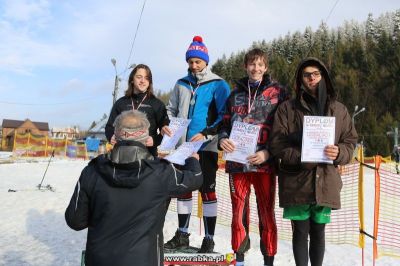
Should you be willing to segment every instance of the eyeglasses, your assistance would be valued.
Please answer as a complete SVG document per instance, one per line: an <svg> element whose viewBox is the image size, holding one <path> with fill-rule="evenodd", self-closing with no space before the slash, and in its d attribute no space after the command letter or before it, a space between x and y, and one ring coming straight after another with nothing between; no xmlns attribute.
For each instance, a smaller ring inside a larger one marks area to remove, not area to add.
<svg viewBox="0 0 400 266"><path fill-rule="evenodd" d="M312 75L313 78L317 78L321 76L321 72L319 71L315 71L313 72L304 72L303 75L304 78L309 78L307 79L311 78Z"/></svg>

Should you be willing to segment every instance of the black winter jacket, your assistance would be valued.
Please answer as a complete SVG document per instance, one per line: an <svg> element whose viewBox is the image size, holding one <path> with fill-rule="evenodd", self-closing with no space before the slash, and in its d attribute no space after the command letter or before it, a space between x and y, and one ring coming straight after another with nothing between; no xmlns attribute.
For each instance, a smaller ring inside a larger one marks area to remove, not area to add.
<svg viewBox="0 0 400 266"><path fill-rule="evenodd" d="M170 163L161 159L154 159L148 152L145 146L137 142L118 142L111 153L94 158L83 170L65 213L65 218L68 226L75 230L88 229L85 259L86 266L129 266L133 265L150 266L159 265L163 259L162 250L158 247L162 246L162 228L166 211L165 202L172 195L187 193L200 187L203 179L199 162L190 156L182 170L178 170ZM126 159L127 153L130 158ZM118 161L124 163L113 163Z"/></svg>
<svg viewBox="0 0 400 266"><path fill-rule="evenodd" d="M132 110L135 109L144 113L145 113L150 123L149 134L153 139L154 144L152 147L148 147L148 149L153 156L157 156L157 146L160 145L162 139L162 135L156 131L159 130L161 133L161 128L166 125L169 125L169 120L166 109L165 104L160 100L154 96L147 96L143 101L143 97L147 94L143 93L133 94L132 97L124 96L117 100L113 106L110 113L105 129L105 133L109 142L114 134L114 128L113 124L117 116L124 111ZM132 103L135 107L133 109Z"/></svg>

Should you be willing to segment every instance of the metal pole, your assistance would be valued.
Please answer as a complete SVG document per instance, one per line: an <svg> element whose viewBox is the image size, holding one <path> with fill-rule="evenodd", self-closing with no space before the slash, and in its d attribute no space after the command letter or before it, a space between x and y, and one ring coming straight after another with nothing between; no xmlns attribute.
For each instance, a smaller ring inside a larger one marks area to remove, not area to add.
<svg viewBox="0 0 400 266"><path fill-rule="evenodd" d="M113 96L113 106L116 101L118 93L118 88L119 90L118 85L119 85L118 82L119 82L118 79L118 75L116 75L115 78L114 90L112 94Z"/></svg>
<svg viewBox="0 0 400 266"><path fill-rule="evenodd" d="M356 104L355 110L352 116L352 123L354 127L355 125L355 117L359 114L365 111L366 110L364 106L361 110L357 111L358 110L358 106Z"/></svg>
<svg viewBox="0 0 400 266"><path fill-rule="evenodd" d="M116 101L118 93L118 85L119 79L117 70L116 65L116 59L112 58L111 61L114 67L115 73L115 77L114 90L112 94L113 96L113 106Z"/></svg>
<svg viewBox="0 0 400 266"><path fill-rule="evenodd" d="M49 165L51 161L52 157L54 157L55 150L53 149L46 168L41 181L39 185L38 184L38 189L41 190L42 184L46 175L47 171L49 167Z"/></svg>

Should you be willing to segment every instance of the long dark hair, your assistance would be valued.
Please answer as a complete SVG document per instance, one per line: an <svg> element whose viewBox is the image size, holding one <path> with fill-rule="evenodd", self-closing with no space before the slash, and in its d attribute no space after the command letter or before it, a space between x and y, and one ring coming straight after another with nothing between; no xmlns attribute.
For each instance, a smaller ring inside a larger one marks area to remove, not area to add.
<svg viewBox="0 0 400 266"><path fill-rule="evenodd" d="M139 69L144 69L147 73L149 80L149 86L146 92L148 98L149 97L154 95L153 90L152 72L148 66L144 64L138 64L132 71L129 76L128 83L128 88L125 92L125 96L130 97L134 94L134 87L133 80L136 73Z"/></svg>

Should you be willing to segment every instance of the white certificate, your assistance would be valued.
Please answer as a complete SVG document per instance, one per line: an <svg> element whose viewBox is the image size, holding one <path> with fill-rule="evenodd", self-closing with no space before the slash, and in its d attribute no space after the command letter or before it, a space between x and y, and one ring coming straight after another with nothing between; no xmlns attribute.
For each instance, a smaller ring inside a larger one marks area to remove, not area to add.
<svg viewBox="0 0 400 266"><path fill-rule="evenodd" d="M229 139L233 142L235 146L235 150L230 153L225 153L224 158L225 160L230 161L238 162L244 164L248 164L248 160L246 158L250 155L254 154L256 150L257 146L258 136L259 136L260 126L241 122L234 121Z"/></svg>
<svg viewBox="0 0 400 266"><path fill-rule="evenodd" d="M159 150L167 151L176 149L175 148L175 147L179 140L185 132L186 128L187 128L191 121L190 119L186 119L174 117L170 119L170 122L169 127L172 132L172 136L170 137L165 134L164 135L161 143L159 147Z"/></svg>
<svg viewBox="0 0 400 266"><path fill-rule="evenodd" d="M335 117L319 116L304 116L301 158L301 162L315 162L328 163L332 164L334 162L325 156L324 151L325 146L334 144L335 134Z"/></svg>
<svg viewBox="0 0 400 266"><path fill-rule="evenodd" d="M185 142L181 145L171 154L165 157L164 159L176 164L183 165L185 164L185 160L194 153L196 153L200 148L204 142L205 141L196 141L194 142Z"/></svg>

